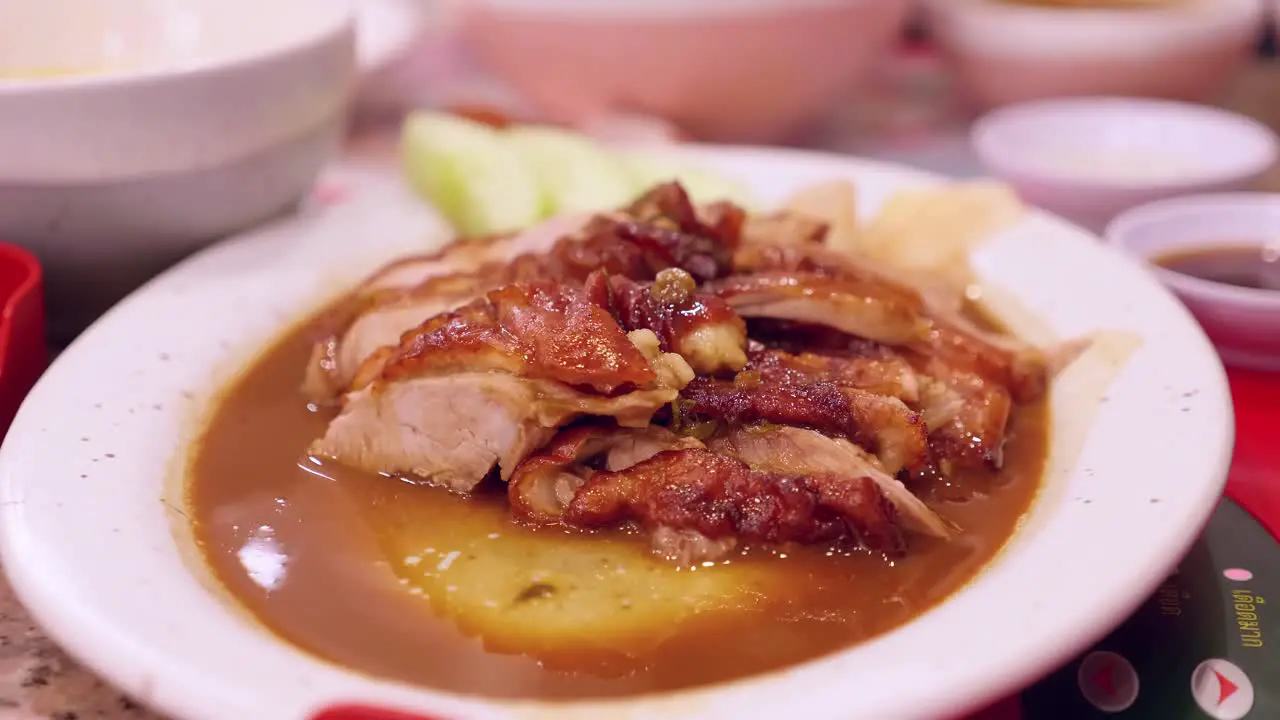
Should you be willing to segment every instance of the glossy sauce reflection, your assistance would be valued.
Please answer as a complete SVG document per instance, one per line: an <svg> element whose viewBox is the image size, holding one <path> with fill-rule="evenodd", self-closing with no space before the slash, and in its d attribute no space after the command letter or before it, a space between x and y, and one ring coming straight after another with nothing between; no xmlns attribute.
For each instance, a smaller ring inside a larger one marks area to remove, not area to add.
<svg viewBox="0 0 1280 720"><path fill-rule="evenodd" d="M558 698L624 695L689 687L783 667L832 652L904 623L962 586L999 550L1034 497L1042 470L1047 422L1044 408L1028 408L1015 415L1004 473L997 477L966 478L931 493L937 497L974 497L966 502L940 504L940 514L968 530L963 539L950 545L919 540L908 558L893 564L860 552L839 553L823 548L799 548L772 554L752 550L730 561L769 588L769 612L707 613L638 654L502 654L503 638L472 638L432 611L432 604L403 579L406 562L416 571L449 572L450 553L483 552L487 544L508 549L534 532L510 521L501 492L468 500L387 477L372 476L299 459L299 451L322 432L327 417L308 411L296 392L312 335L304 329L288 337L232 388L212 422L192 468L189 503L199 542L217 578L268 628L302 649L365 672L452 691L502 697ZM438 546L399 553L402 534L445 518L451 523ZM620 532L593 537L593 542L622 543L644 552L638 540ZM543 531L539 542L574 542L574 536L548 537Z"/></svg>

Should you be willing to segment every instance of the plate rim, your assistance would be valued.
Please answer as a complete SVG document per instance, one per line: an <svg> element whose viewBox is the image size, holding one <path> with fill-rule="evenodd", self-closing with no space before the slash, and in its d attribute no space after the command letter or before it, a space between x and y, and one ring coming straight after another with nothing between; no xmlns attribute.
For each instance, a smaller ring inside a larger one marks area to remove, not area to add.
<svg viewBox="0 0 1280 720"><path fill-rule="evenodd" d="M62 583L53 570L38 568L39 550L33 550L26 535L20 497L21 484L10 465L9 440L0 452L0 526L0 555L18 598L57 644L115 686L160 710L179 717L219 717L200 703L217 700L218 692L195 678L169 678L165 681L192 692L185 699L175 692L153 693L166 658L149 656L150 649L139 645L128 628L104 626L90 604L78 608L56 594ZM477 699L364 678L345 670L341 672L369 683L370 697L353 699L409 703L414 699L431 697L435 709L467 717L496 717L511 709L556 708L552 712L607 711L625 707L660 713L671 709L670 703L723 693L731 694L810 672L814 666L854 652L844 651L785 670L663 696L558 705L518 702L490 706ZM1152 572L1111 603L1108 622L1095 622L1089 633L1057 633L1058 646L1009 670L984 690L973 692L964 700L971 705L998 696L1053 669L1129 615L1167 574L1168 567ZM900 165L814 151L745 147L690 145L675 149L676 154L694 158L727 158L746 163L826 164L842 174L896 176L911 184L934 184L947 178ZM52 364L45 377L60 378L58 369L69 354L102 343L96 337L112 329L121 310L146 301L158 284L197 273L212 255L238 252L239 245L264 232L258 229L198 253L133 293L92 327ZM1200 489L1203 497L1220 494L1229 464L1233 433L1230 397L1220 363L1217 378L1205 378L1225 420L1217 439L1217 478L1205 478ZM1209 502L1188 517L1198 528L1158 554L1172 566L1193 542L1217 503ZM913 717L944 711L959 711L954 698L922 691L912 707ZM1091 233L1035 210L1036 219L1061 232L1094 239ZM33 414L25 404L9 437L36 436L35 428L26 429L22 416ZM1212 354L1212 347L1183 310L1188 330L1198 332L1203 349ZM297 655L336 668L274 638ZM133 669L124 671L120 655L127 651L133 659ZM1128 258L1104 247L1116 262L1137 265ZM1168 291L1151 279L1149 284L1175 303ZM954 603L955 594L936 607ZM249 359L234 358L239 368ZM297 228L292 218L282 225ZM394 176L392 169L377 172ZM236 608L222 608L230 615ZM140 670L149 664L151 672Z"/></svg>

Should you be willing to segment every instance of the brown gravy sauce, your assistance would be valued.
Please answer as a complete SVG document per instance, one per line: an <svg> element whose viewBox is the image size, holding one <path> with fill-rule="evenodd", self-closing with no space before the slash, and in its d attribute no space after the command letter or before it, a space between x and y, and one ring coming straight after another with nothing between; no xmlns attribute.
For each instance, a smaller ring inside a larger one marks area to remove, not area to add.
<svg viewBox="0 0 1280 720"><path fill-rule="evenodd" d="M665 602L678 619L665 633L647 632L590 648L557 648L556 641L535 637L542 626L527 621L510 638L494 632L477 637L474 624L460 627L447 610L454 585L442 586L446 566L455 560L460 568L490 553L519 562L525 547L580 552L590 542L641 569L654 567L642 541L621 531L588 536L526 529L510 520L500 491L468 500L394 479L298 461L307 444L322 433L329 415L309 410L297 391L314 332L310 323L292 332L228 388L205 431L189 469L187 499L197 541L217 580L274 634L315 655L362 672L454 692L488 696L552 699L619 696L685 688L777 669L837 651L905 623L956 591L993 558L1013 532L1038 491L1046 454L1049 414L1043 405L1018 409L1012 421L1004 471L997 475L966 477L924 493L941 515L967 531L952 544L916 539L909 557L894 564L866 553L814 548L745 551L728 565L698 569L705 573L732 572L730 588L744 587L741 597L720 598L707 613L674 612L693 600L681 595L640 599ZM493 603L522 603L554 589L531 581L515 598L510 591ZM629 598L595 611L624 612L631 608ZM691 572L662 567L660 573Z"/></svg>

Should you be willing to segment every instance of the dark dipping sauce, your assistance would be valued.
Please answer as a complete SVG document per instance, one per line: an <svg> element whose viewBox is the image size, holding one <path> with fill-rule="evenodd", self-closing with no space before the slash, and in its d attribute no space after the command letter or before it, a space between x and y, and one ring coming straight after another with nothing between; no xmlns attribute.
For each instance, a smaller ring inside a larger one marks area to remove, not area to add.
<svg viewBox="0 0 1280 720"><path fill-rule="evenodd" d="M331 414L308 409L298 390L314 333L310 324L293 331L228 388L208 425L189 470L187 502L197 541L217 580L268 629L299 648L358 671L448 691L494 697L557 699L620 696L681 689L777 669L837 651L901 625L945 599L975 576L1009 540L1040 486L1048 434L1048 411L1043 405L1018 408L1011 421L1004 469L998 474L975 474L921 491L927 502L965 532L950 544L915 536L907 558L893 563L870 553L821 547L749 548L716 566L677 569L650 555L646 539L623 530L594 534L529 529L511 520L501 489L464 499L442 490L307 461L303 451L323 430ZM592 566L575 581L543 581L531 566L549 561ZM593 600L548 621L538 604L582 597ZM585 634L576 629L638 618L627 632ZM610 578L631 578L630 594L611 594ZM509 563L511 570L497 573L474 570L489 561ZM572 642L557 641L557 628L574 636ZM462 613L456 597L473 599Z"/></svg>
<svg viewBox="0 0 1280 720"><path fill-rule="evenodd" d="M1165 269L1185 275L1213 282L1239 287L1280 291L1280 244L1268 247L1260 243L1241 243L1237 244L1183 249L1158 255L1153 258L1154 264Z"/></svg>

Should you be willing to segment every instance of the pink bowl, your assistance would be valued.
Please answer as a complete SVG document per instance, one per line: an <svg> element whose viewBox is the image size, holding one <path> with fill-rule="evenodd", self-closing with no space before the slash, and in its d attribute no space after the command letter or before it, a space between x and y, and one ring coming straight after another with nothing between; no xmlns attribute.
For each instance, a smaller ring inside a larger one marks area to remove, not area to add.
<svg viewBox="0 0 1280 720"><path fill-rule="evenodd" d="M877 58L896 39L910 5L909 0L533 0L474 0L466 3L461 28L482 61L556 121L583 127L597 126L613 117L633 115L660 117L693 137L736 142L774 141L814 120L867 76Z"/></svg>
<svg viewBox="0 0 1280 720"><path fill-rule="evenodd" d="M967 100L980 109L1042 98L1093 95L1120 95L1203 101L1219 94L1248 61L1263 25L1263 5L1257 0L1192 0L1167 8L1137 9L1093 9L1023 6L988 0L928 0L932 30L952 62Z"/></svg>

